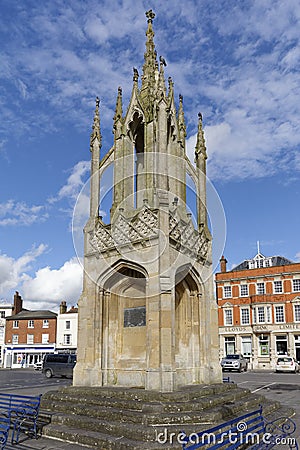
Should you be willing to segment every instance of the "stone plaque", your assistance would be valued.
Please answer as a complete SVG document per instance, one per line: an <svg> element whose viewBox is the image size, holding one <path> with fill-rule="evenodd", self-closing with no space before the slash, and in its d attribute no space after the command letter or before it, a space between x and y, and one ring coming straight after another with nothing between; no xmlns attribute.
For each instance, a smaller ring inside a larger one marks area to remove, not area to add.
<svg viewBox="0 0 300 450"><path fill-rule="evenodd" d="M144 306L140 306L142 307L128 308L124 309L124 327L128 327L145 326L146 324L146 307Z"/></svg>

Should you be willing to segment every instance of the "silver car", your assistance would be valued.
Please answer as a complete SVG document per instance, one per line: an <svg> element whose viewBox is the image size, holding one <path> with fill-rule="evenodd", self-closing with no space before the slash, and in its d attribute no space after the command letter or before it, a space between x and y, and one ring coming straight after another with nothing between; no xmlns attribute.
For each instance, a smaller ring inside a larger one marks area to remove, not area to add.
<svg viewBox="0 0 300 450"><path fill-rule="evenodd" d="M235 370L239 372L245 371L246 373L248 366L248 361L240 354L231 354L224 357L221 361L221 363L222 371L229 370Z"/></svg>

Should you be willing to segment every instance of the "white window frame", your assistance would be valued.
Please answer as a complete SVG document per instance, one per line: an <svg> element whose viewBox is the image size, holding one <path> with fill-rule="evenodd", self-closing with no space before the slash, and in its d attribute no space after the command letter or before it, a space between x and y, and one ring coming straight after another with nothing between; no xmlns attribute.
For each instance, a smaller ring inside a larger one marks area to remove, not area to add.
<svg viewBox="0 0 300 450"><path fill-rule="evenodd" d="M65 323L65 328L66 330L70 330L71 328L71 321L70 320L66 320Z"/></svg>
<svg viewBox="0 0 300 450"><path fill-rule="evenodd" d="M31 319L29 320L28 321L28 328L33 329L34 327L34 321L35 320Z"/></svg>
<svg viewBox="0 0 300 450"><path fill-rule="evenodd" d="M29 345L34 344L34 334L27 334L27 344Z"/></svg>
<svg viewBox="0 0 300 450"><path fill-rule="evenodd" d="M300 292L300 278L296 278L292 280L293 288L293 292Z"/></svg>
<svg viewBox="0 0 300 450"><path fill-rule="evenodd" d="M19 320L14 320L13 323L13 328L15 329L19 328Z"/></svg>
<svg viewBox="0 0 300 450"><path fill-rule="evenodd" d="M249 307L241 307L240 310L240 321L241 325L249 325L250 323L250 311ZM247 311L246 316L248 315L248 319L247 321L243 320L246 318L244 317L243 316L243 311Z"/></svg>
<svg viewBox="0 0 300 450"><path fill-rule="evenodd" d="M64 334L64 345L72 345L72 336L69 332L69 334Z"/></svg>
<svg viewBox="0 0 300 450"><path fill-rule="evenodd" d="M252 353L252 336L250 335L246 335L248 336L241 336L241 352L244 357L251 357ZM248 347L249 347L250 351L248 352L243 351Z"/></svg>
<svg viewBox="0 0 300 450"><path fill-rule="evenodd" d="M42 344L48 344L49 342L49 334L47 333L43 333L42 336Z"/></svg>
<svg viewBox="0 0 300 450"><path fill-rule="evenodd" d="M275 294L279 294L283 293L283 285L282 280L275 280L273 283L273 293ZM280 285L280 289L279 287Z"/></svg>
<svg viewBox="0 0 300 450"><path fill-rule="evenodd" d="M264 295L265 293L265 283L263 282L257 282L256 285L256 294L259 295ZM263 289L260 289L261 288Z"/></svg>
<svg viewBox="0 0 300 450"><path fill-rule="evenodd" d="M253 323L256 324L261 324L272 323L271 310L271 306L269 305L258 305L253 307Z"/></svg>
<svg viewBox="0 0 300 450"><path fill-rule="evenodd" d="M241 284L240 287L240 297L245 297L249 296L249 289L248 284Z"/></svg>
<svg viewBox="0 0 300 450"><path fill-rule="evenodd" d="M231 308L225 308L224 311L224 325L227 326L232 326L233 324L233 309ZM230 314L231 319L230 324L228 320L229 316L228 317L227 313L231 313Z"/></svg>
<svg viewBox="0 0 300 450"><path fill-rule="evenodd" d="M285 310L284 305L274 305L274 319L275 323L285 323ZM278 313L279 307L282 312L282 320L278 320Z"/></svg>
<svg viewBox="0 0 300 450"><path fill-rule="evenodd" d="M270 353L270 340L269 335L265 334L266 335L261 334L263 335L259 335L258 342L258 353L260 357L269 357ZM266 350L262 351L263 347Z"/></svg>
<svg viewBox="0 0 300 450"><path fill-rule="evenodd" d="M12 337L12 344L15 345L19 343L19 335L13 334Z"/></svg>
<svg viewBox="0 0 300 450"><path fill-rule="evenodd" d="M49 320L48 319L44 319L43 322L43 328L49 328Z"/></svg>
<svg viewBox="0 0 300 450"><path fill-rule="evenodd" d="M294 304L293 307L294 318L294 322L300 322L300 304Z"/></svg>

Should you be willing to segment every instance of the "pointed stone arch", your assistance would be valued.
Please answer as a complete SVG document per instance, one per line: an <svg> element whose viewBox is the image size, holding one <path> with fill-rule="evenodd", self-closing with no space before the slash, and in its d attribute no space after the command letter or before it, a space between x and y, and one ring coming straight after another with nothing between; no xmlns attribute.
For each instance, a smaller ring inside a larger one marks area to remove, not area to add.
<svg viewBox="0 0 300 450"><path fill-rule="evenodd" d="M105 293L103 301L102 312L103 321L102 330L101 350L102 358L101 364L103 372L103 385L128 385L128 378L132 379L135 385L145 387L146 349L146 299L147 273L141 266L122 260L113 265L101 278Z"/></svg>
<svg viewBox="0 0 300 450"><path fill-rule="evenodd" d="M205 331L201 326L203 319L203 313L201 305L201 298L203 297L204 289L200 276L189 264L178 269L176 273L175 298L175 360L177 375L177 385L182 385L198 383L200 376L199 369L201 365L201 355L203 352L203 342Z"/></svg>

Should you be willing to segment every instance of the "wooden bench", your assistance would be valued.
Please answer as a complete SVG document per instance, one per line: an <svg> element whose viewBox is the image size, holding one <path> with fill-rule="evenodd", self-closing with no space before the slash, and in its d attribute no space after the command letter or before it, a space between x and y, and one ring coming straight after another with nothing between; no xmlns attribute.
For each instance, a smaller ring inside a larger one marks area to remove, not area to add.
<svg viewBox="0 0 300 450"><path fill-rule="evenodd" d="M9 424L12 429L12 435L11 442L14 444L19 442L19 437L21 432L25 432L33 435L33 437L37 438L37 421L41 399L41 395L33 396L10 394L0 393L0 424L2 420L6 423L5 419L9 421Z"/></svg>
<svg viewBox="0 0 300 450"><path fill-rule="evenodd" d="M260 408L254 411L230 420L221 424L201 432L188 435L182 433L183 450L193 450L201 448L206 448L212 450L222 449L231 450L245 448L255 450L268 450L280 444L288 445L290 449L298 449L297 439L291 436L294 432L296 428L295 423L289 418L278 419L273 422L267 422L262 413L262 405Z"/></svg>

